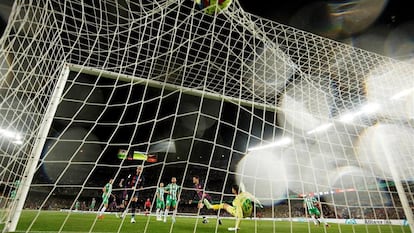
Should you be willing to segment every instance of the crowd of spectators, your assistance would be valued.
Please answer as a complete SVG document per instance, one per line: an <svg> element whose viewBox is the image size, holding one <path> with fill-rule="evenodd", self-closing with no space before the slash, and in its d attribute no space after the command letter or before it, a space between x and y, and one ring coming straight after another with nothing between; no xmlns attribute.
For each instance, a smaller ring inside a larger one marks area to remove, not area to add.
<svg viewBox="0 0 414 233"><path fill-rule="evenodd" d="M380 194L376 195L369 193L359 193L358 198L353 198L358 193L348 193L336 194L331 201L322 200L322 213L325 218L352 219L406 219L397 195L390 191L389 198L384 198ZM51 195L46 192L33 192L29 194L24 207L30 209L54 210L93 211L98 211L101 204L101 185L95 184L92 188L83 190L81 195L74 196L79 190L66 188L58 189ZM303 199L297 198L280 202L270 206L256 209L253 216L269 218L296 218L305 217L305 210L303 204ZM181 200L178 206L178 212L194 215L198 213L197 204L189 202L194 196L193 184L186 179L183 185L185 188L181 194ZM152 201L154 197L155 189L158 179L152 179L147 176L146 183L143 190L140 190L137 211L139 212L144 210L144 202L148 197ZM110 199L110 203L107 211L117 212L123 209L120 203L122 190L118 186L114 186L113 195L115 197ZM385 199L394 200L393 204L375 205L372 203L382 203ZM209 190L213 189L217 189L216 193L223 190L221 186L219 187L209 187ZM231 203L232 197L226 195L224 201ZM91 209L92 198L96 199L95 205ZM216 196L212 195L214 200L218 200L221 196L217 194ZM211 178L211 184L221 184ZM220 215L226 215L225 211L221 211ZM216 212L211 212L212 216ZM354 202L351 200L359 200ZM156 211L153 207L152 211Z"/></svg>

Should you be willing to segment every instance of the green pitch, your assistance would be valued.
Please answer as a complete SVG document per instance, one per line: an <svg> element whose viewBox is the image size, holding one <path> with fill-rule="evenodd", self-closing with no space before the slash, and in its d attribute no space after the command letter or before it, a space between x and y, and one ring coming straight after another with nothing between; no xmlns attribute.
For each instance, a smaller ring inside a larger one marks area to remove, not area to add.
<svg viewBox="0 0 414 233"><path fill-rule="evenodd" d="M108 232L139 233L166 233L170 232L181 233L191 233L195 232L200 233L206 233L217 232L228 233L227 228L234 226L234 219L223 219L223 225L216 225L216 219L210 218L209 224L203 224L199 218L178 217L175 224L171 223L170 216L167 223L156 221L154 216L149 217L140 215L136 217L136 223L130 223L129 216L122 220L116 217L112 214L106 214L104 219L97 219L96 214L90 213L76 213L44 211L40 212L34 211L25 211L22 215L17 228L17 232L24 232L28 231L33 232L70 232L89 232L104 233ZM316 227L311 224L294 222L281 222L262 220L256 221L246 219L242 221L240 233L250 233L254 232L273 233L298 233L339 232L352 232L365 233L372 232L391 233L410 232L409 227L385 225L359 225L331 224L330 228L320 227ZM0 225L0 230L4 227Z"/></svg>

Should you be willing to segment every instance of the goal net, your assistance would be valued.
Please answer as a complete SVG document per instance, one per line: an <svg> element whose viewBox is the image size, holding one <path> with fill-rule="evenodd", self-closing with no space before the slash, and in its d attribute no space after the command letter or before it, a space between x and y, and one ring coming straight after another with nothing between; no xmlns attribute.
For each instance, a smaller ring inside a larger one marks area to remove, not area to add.
<svg viewBox="0 0 414 233"><path fill-rule="evenodd" d="M411 65L349 46L252 15L244 11L237 1L145 0L118 1L106 0L37 0L16 0L5 32L0 42L0 228L4 232L224 232L240 227L239 232L327 232L323 225L340 232L413 232L414 128L414 70ZM169 212L158 205L157 197L165 197ZM165 193L156 195L161 182L165 185ZM238 185L240 189L232 190L233 185Z"/></svg>

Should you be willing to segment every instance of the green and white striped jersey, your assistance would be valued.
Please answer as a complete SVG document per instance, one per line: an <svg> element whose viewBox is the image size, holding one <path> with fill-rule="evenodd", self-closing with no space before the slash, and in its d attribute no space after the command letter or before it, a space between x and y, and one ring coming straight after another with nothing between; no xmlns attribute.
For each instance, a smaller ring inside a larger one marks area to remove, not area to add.
<svg viewBox="0 0 414 233"><path fill-rule="evenodd" d="M168 196L167 194L167 199L173 200L177 200L178 198L178 193L180 189L180 185L179 187L178 185L174 183L171 183L166 186L165 190L169 192Z"/></svg>

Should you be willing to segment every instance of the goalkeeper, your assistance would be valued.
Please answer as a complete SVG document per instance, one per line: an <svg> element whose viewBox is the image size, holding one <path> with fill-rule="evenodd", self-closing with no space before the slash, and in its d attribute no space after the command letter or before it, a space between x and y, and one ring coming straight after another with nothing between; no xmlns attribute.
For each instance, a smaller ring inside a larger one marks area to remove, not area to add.
<svg viewBox="0 0 414 233"><path fill-rule="evenodd" d="M253 207L253 202L257 204L262 208L260 201L251 194L247 192L241 191L238 185L232 185L232 193L236 196L231 205L224 203L216 204L212 205L207 199L204 199L204 203L207 208L215 210L224 209L233 216L236 217L236 223L234 228L232 227L228 228L229 231L236 231L240 229L239 226L242 218L250 217L252 213Z"/></svg>

